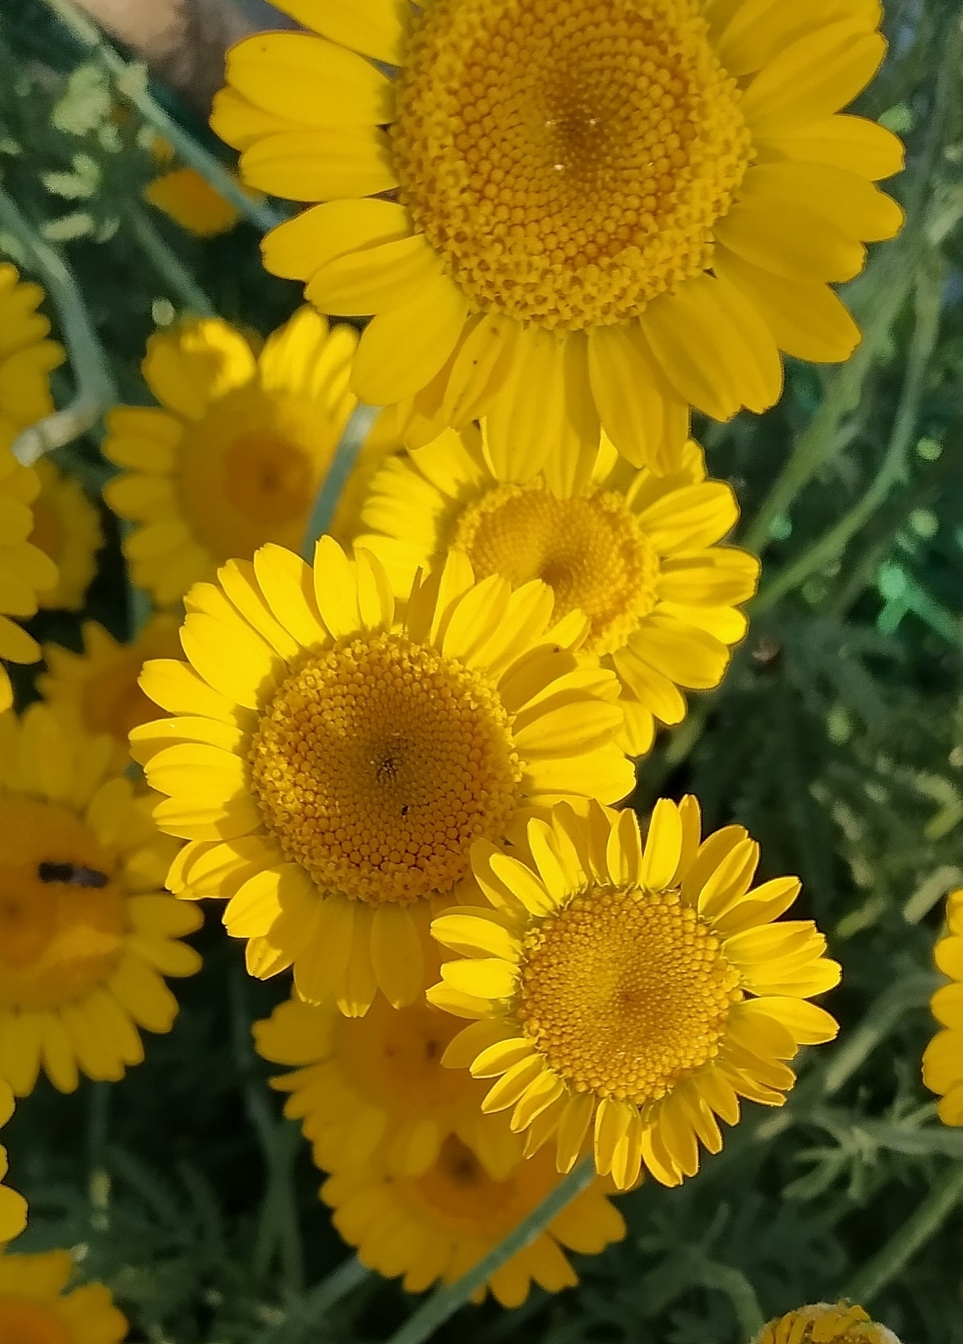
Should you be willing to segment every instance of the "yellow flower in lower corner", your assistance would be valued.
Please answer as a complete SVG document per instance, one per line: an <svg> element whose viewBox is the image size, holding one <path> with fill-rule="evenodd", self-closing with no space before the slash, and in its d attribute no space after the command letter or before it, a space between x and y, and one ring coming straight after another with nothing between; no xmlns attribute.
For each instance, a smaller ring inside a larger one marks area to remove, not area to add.
<svg viewBox="0 0 963 1344"><path fill-rule="evenodd" d="M64 473L48 458L41 458L35 466L40 482L40 493L33 502L34 524L29 540L54 562L60 575L55 586L40 593L38 599L40 607L76 611L83 607L86 592L96 573L96 555L104 543L99 514L77 479Z"/></svg>
<svg viewBox="0 0 963 1344"><path fill-rule="evenodd" d="M35 524L31 505L41 489L36 471L19 465L9 448L20 432L53 411L48 374L63 360L63 348L48 339L49 321L36 311L44 296L39 286L20 282L15 267L0 262L0 659L29 664L40 659L40 646L16 622L36 614L39 594L57 584L57 571L50 559L29 540ZM12 705L12 688L6 671L0 662L0 713Z"/></svg>
<svg viewBox="0 0 963 1344"><path fill-rule="evenodd" d="M463 956L442 965L442 981L428 991L428 1000L460 1017L478 1019L449 1045L446 1062L496 1080L482 1105L490 1113L512 1108L511 1128L528 1133L527 1152L555 1140L559 1170L570 1170L593 1134L596 1168L626 1190L646 1168L664 1185L676 1185L699 1169L699 1142L712 1153L723 1146L716 1116L733 1125L739 1120L739 1097L781 1106L796 1077L786 1065L801 1045L831 1040L838 1026L825 1010L805 1001L839 982L839 964L824 958L826 940L809 920L773 924L800 892L797 878L780 878L751 890L759 849L740 826L729 826L702 840L699 804L689 796L680 805L661 799L653 813L644 849L635 815L592 806L586 819L561 804L548 822L529 822L526 857L509 856L480 841L472 853L473 870L491 908L443 914L431 925L435 939Z"/></svg>
<svg viewBox="0 0 963 1344"><path fill-rule="evenodd" d="M123 543L134 581L164 607L179 601L193 582L213 578L218 566L233 557L249 559L260 545L271 541L300 551L316 494L356 402L347 385L358 335L347 325L329 329L327 322L305 308L269 338L257 358L243 335L219 318L190 322L151 337L143 367L145 379L164 409L121 407L110 414L104 454L126 471L105 486L105 500L116 513L138 525Z"/></svg>
<svg viewBox="0 0 963 1344"><path fill-rule="evenodd" d="M536 581L515 590L497 575L476 584L468 557L457 551L414 588L401 622L382 565L362 549L353 562L329 536L320 539L312 568L279 546L263 547L251 563L231 562L219 572L219 585L197 585L189 594L181 640L189 662L150 662L141 682L149 696L176 717L135 729L131 744L153 788L169 796L154 812L159 827L190 842L172 869L168 884L188 895L230 897L224 918L229 934L248 940L248 969L269 977L293 964L298 994L312 1002L333 994L348 1016L366 1013L379 988L394 1006L412 1003L425 989L423 943L431 914L474 891L468 852L478 837L500 844L561 798L614 802L632 791L635 770L614 742L623 722L616 679L590 656L571 652L585 636L586 620L577 612L553 626L551 589Z"/></svg>
<svg viewBox="0 0 963 1344"><path fill-rule="evenodd" d="M748 622L738 607L754 595L760 568L756 557L736 547L718 545L738 522L738 504L729 484L707 480L702 450L690 441L678 472L660 477L628 465L605 439L600 445L560 445L548 467L531 476L522 446L499 468L493 468L490 447L474 427L459 434L450 430L432 444L389 459L373 477L360 513L359 543L384 562L397 596L405 596L417 569L438 560L452 546L466 551L479 578L499 573L515 585L538 577L553 587L556 618L578 607L591 619L586 648L619 674L626 720L625 748L633 756L650 751L657 723L681 723L688 707L680 688L707 689L718 685L729 663L731 647L745 636Z"/></svg>
<svg viewBox="0 0 963 1344"><path fill-rule="evenodd" d="M18 1236L25 1226L27 1208L25 1200L17 1193L2 1183L3 1179L7 1172L7 1151L0 1145L0 1246ZM7 1123L14 1112L14 1097L11 1089L5 1081L0 1080L0 1129Z"/></svg>
<svg viewBox="0 0 963 1344"><path fill-rule="evenodd" d="M333 1000L311 1006L294 997L278 1006L269 1020L254 1025L257 1051L268 1060L298 1067L296 1072L272 1079L272 1086L290 1094L284 1110L287 1117L301 1120L304 1134L312 1142L315 1164L330 1172L369 1161L376 1152L391 1176L419 1176L436 1162L446 1137L453 1134L471 1149L491 1176L502 1179L522 1158L522 1146L501 1116L485 1116L480 1107L486 1088L467 1073L444 1068L441 1057L459 1027L457 1020L422 1001L396 1010L379 997L364 1018L345 1018Z"/></svg>
<svg viewBox="0 0 963 1344"><path fill-rule="evenodd" d="M129 758L129 733L134 727L158 717L159 711L140 688L139 679L145 660L178 657L181 650L178 636L179 620L171 614L159 613L150 619L132 644L119 643L97 622L85 622L83 626L83 652L78 654L54 644L45 645L43 651L48 670L38 678L38 687L46 702L91 734L109 734L116 741L120 761L125 764Z"/></svg>
<svg viewBox="0 0 963 1344"><path fill-rule="evenodd" d="M365 0L364 4L278 0L311 33L257 33L227 53L227 87L216 98L212 126L241 153L241 173L254 187L312 207L267 235L264 252L269 271L306 282L306 295L322 312L373 317L361 340L353 378L359 397L373 406L399 403L419 443L489 412L494 437L506 442L521 432L545 462L564 437L605 432L640 467L684 446L690 405L722 421L744 406L760 412L778 400L782 385L781 351L819 363L846 360L859 340L858 328L829 285L853 278L865 265L865 242L892 237L902 222L902 209L873 185L902 167L902 148L892 133L861 117L839 114L870 81L887 51L875 0L759 5L756 0L594 0L588 25L585 0Z"/></svg>
<svg viewBox="0 0 963 1344"><path fill-rule="evenodd" d="M0 1341L20 1344L118 1344L127 1336L128 1322L116 1307L109 1289L101 1283L90 1283L66 1291L75 1269L69 1251L56 1250L47 1253L31 1255L0 1253Z"/></svg>
<svg viewBox="0 0 963 1344"><path fill-rule="evenodd" d="M117 770L112 739L87 735L42 705L33 705L19 721L11 712L0 716L0 1074L21 1097L32 1091L41 1068L62 1092L76 1088L80 1071L99 1080L116 1080L144 1057L138 1027L166 1033L176 1017L177 1003L162 977L192 975L201 963L196 951L177 940L201 924L197 911L160 890L175 846L158 832L150 817L151 801Z"/></svg>
<svg viewBox="0 0 963 1344"><path fill-rule="evenodd" d="M963 889L950 893L947 900L947 933L936 945L935 958L937 966L953 982L939 988L931 998L932 1013L943 1029L929 1042L923 1057L923 1081L928 1088L941 1097L938 1109L939 1117L946 1125L963 1126Z"/></svg>
<svg viewBox="0 0 963 1344"><path fill-rule="evenodd" d="M494 1180L468 1146L451 1134L444 1141L435 1164L417 1177L391 1176L376 1168L353 1168L333 1175L321 1188L322 1199L334 1209L333 1223L347 1243L357 1247L360 1261L388 1278L402 1275L405 1289L420 1293L439 1280L446 1283L456 1281L509 1234L545 1198L560 1179L550 1158L543 1152L515 1167L504 1180ZM487 1289L506 1308L524 1303L533 1280L549 1292L558 1292L579 1282L562 1248L593 1255L625 1236L625 1222L607 1198L604 1183L597 1179L554 1218L532 1244L508 1261L472 1299L480 1303Z"/></svg>
<svg viewBox="0 0 963 1344"><path fill-rule="evenodd" d="M835 1304L819 1303L797 1309L769 1322L751 1344L899 1344L899 1340L888 1328L873 1321L862 1307L848 1302L840 1302Z"/></svg>

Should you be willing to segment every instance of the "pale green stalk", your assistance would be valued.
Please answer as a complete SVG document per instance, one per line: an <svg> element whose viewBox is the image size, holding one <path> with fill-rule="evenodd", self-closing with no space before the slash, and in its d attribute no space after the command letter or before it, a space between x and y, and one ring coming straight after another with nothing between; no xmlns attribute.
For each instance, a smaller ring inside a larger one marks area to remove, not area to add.
<svg viewBox="0 0 963 1344"><path fill-rule="evenodd" d="M215 317L217 313L213 303L197 282L191 272L169 246L141 206L131 206L127 212L127 218L133 235L138 245L183 311L194 316L203 317Z"/></svg>
<svg viewBox="0 0 963 1344"><path fill-rule="evenodd" d="M310 564L313 560L316 542L330 527L344 484L354 465L361 449L380 412L376 409L360 403L351 415L333 455L331 463L317 496L306 531L302 551L303 558Z"/></svg>

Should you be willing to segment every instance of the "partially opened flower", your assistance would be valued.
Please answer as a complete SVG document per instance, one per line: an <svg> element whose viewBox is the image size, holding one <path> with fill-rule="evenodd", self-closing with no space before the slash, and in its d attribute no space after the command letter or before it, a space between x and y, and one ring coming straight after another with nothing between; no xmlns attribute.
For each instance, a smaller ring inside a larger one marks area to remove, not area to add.
<svg viewBox="0 0 963 1344"><path fill-rule="evenodd" d="M268 540L300 550L316 494L356 402L347 385L358 335L346 325L335 328L306 308L268 339L257 357L243 335L219 318L192 322L151 337L143 367L146 380L163 409L123 407L110 413L104 455L126 470L105 486L105 500L117 514L138 524L123 544L134 583L150 592L161 607L178 601L194 581L213 578L218 566L233 557L247 559Z"/></svg>
<svg viewBox="0 0 963 1344"><path fill-rule="evenodd" d="M479 578L499 573L516 585L539 577L554 589L556 618L579 607L591 620L586 646L619 674L626 721L624 746L636 756L651 749L656 723L678 724L686 714L686 701L680 688L716 687L728 666L731 646L745 636L747 620L737 606L754 595L760 562L746 551L718 544L738 520L738 504L729 484L707 480L701 449L690 441L677 473L661 476L630 467L606 439L599 445L562 445L543 472L526 478L521 448L510 476L493 472L480 432L473 426L460 433L449 430L431 444L388 460L374 476L360 512L360 544L383 560L397 596L405 594L417 569L438 559L452 546L466 551Z"/></svg>
<svg viewBox="0 0 963 1344"><path fill-rule="evenodd" d="M460 1025L456 1019L421 1000L396 1010L379 996L363 1018L345 1018L332 999L312 1006L294 997L278 1006L269 1020L254 1025L258 1053L271 1061L297 1066L297 1071L272 1079L272 1086L290 1094L284 1114L301 1121L304 1134L312 1143L315 1164L330 1172L377 1158L392 1176L419 1176L436 1162L446 1137L453 1134L472 1150L490 1176L502 1178L522 1159L522 1146L502 1116L484 1115L480 1105L487 1088L464 1071L447 1070L441 1062L444 1051Z"/></svg>
<svg viewBox="0 0 963 1344"><path fill-rule="evenodd" d="M872 183L902 167L901 145L889 132L859 117L837 115L870 81L885 53L878 0L762 5L749 0L600 0L586 23L585 0L365 0L281 0L281 7L313 31L252 36L228 53L228 88L216 99L213 126L241 155L242 174L253 186L314 207L267 237L264 257L270 271L307 282L307 297L324 312L374 316L359 345L353 387L371 404L402 403L407 436L423 443L447 423L459 427L488 410L497 462L520 435L547 457L564 437L597 433L600 422L622 453L639 466L671 459L685 443L689 404L723 421L743 406L760 412L781 393L781 352L830 363L848 358L860 336L829 284L851 279L865 264L864 242L893 236L903 215Z"/></svg>
<svg viewBox="0 0 963 1344"><path fill-rule="evenodd" d="M111 1291L102 1283L91 1283L66 1291L76 1268L71 1254L64 1249L41 1254L27 1255L0 1252L0 1339L21 1344L117 1344L127 1336L128 1323L114 1303Z"/></svg>
<svg viewBox="0 0 963 1344"><path fill-rule="evenodd" d="M88 733L110 735L115 741L120 761L125 764L129 758L129 733L135 726L158 717L158 710L140 688L139 679L145 660L176 656L180 653L179 620L169 613L159 613L151 618L133 643L119 643L97 622L85 622L82 628L83 651L78 654L54 644L46 644L43 650L47 671L38 678L38 687L46 702Z"/></svg>
<svg viewBox="0 0 963 1344"><path fill-rule="evenodd" d="M554 1141L559 1171L569 1171L586 1145L594 1143L596 1168L625 1190L647 1169L666 1186L698 1171L700 1143L712 1153L723 1146L717 1118L736 1124L742 1097L779 1107L796 1078L787 1065L802 1044L828 1041L838 1028L827 1012L805 1000L836 985L840 966L824 957L826 941L810 921L772 922L792 904L800 890L797 878L779 878L752 889L759 849L740 826L729 826L702 840L698 803L687 796L680 805L662 799L655 808L643 848L635 815L592 806L585 818L561 804L550 820L529 822L526 854L508 855L480 841L472 853L473 870L491 908L447 913L434 920L432 934L464 958L442 964L442 981L428 992L429 1001L459 1016L478 1019L449 1045L445 1063L496 1080L483 1103L487 1111L511 1110L512 1129L528 1133L528 1152Z"/></svg>
<svg viewBox="0 0 963 1344"><path fill-rule="evenodd" d="M9 1242L21 1232L26 1224L27 1203L20 1195L2 1183L3 1179L7 1172L7 1151L0 1145L0 1245ZM14 1097L11 1089L5 1081L0 1080L0 1128L12 1117L14 1107Z"/></svg>
<svg viewBox="0 0 963 1344"><path fill-rule="evenodd" d="M201 963L196 951L177 940L201 924L196 910L163 892L163 880L175 846L158 832L150 817L151 799L137 792L117 765L112 739L87 735L43 705L33 705L19 721L10 711L0 717L0 1074L21 1097L32 1091L41 1067L60 1091L74 1090L81 1072L97 1080L115 1080L144 1057L138 1026L156 1033L170 1030L178 1005L163 977L192 975Z"/></svg>
<svg viewBox="0 0 963 1344"><path fill-rule="evenodd" d="M16 622L36 614L39 594L57 584L57 569L48 557L29 540L35 522L31 505L41 489L36 471L20 466L9 448L21 431L53 411L48 374L63 360L63 348L46 338L50 322L36 311L44 296L39 286L20 282L15 267L0 262L0 659L29 664L40 659L40 646ZM12 689L6 669L0 664L0 713L12 704Z"/></svg>
<svg viewBox="0 0 963 1344"><path fill-rule="evenodd" d="M263 547L251 563L231 562L219 572L219 585L197 585L189 594L181 639L189 663L157 661L146 666L142 682L147 694L176 717L136 729L131 738L153 788L169 796L154 812L160 828L189 841L169 876L173 891L230 897L224 917L229 934L248 940L248 969L268 977L292 965L299 995L317 1003L331 993L348 1016L366 1013L379 987L394 1006L412 1003L425 989L423 945L431 912L475 890L468 861L471 844L480 837L498 845L559 798L618 800L632 790L635 771L613 741L621 727L617 680L589 656L570 652L584 636L585 621L578 613L553 627L551 590L537 581L515 590L499 576L476 583L467 557L458 551L414 589L401 622L381 563L361 550L353 563L330 537L321 538L312 568L278 546Z"/></svg>
<svg viewBox="0 0 963 1344"><path fill-rule="evenodd" d="M40 491L33 503L34 522L29 542L47 555L57 568L58 578L54 586L44 590L38 596L39 605L44 608L78 611L83 607L86 592L96 573L96 555L104 543L98 510L88 498L79 480L64 473L48 458L40 458L35 468L40 481Z"/></svg>
<svg viewBox="0 0 963 1344"><path fill-rule="evenodd" d="M861 1306L844 1301L835 1304L821 1303L799 1308L769 1322L751 1344L899 1344L897 1337L886 1327L871 1320L867 1312Z"/></svg>
<svg viewBox="0 0 963 1344"><path fill-rule="evenodd" d="M947 933L936 945L935 958L938 968L953 981L936 990L931 1000L931 1008L934 1016L942 1028L929 1043L923 1056L923 1081L928 1088L941 1097L938 1109L939 1116L946 1125L963 1126L963 890L955 890L947 899Z"/></svg>
<svg viewBox="0 0 963 1344"><path fill-rule="evenodd" d="M332 1222L348 1244L357 1247L360 1261L387 1277L404 1276L403 1285L410 1292L422 1292L436 1282L456 1281L509 1234L546 1197L560 1178L546 1153L518 1165L502 1180L493 1179L469 1147L454 1135L448 1135L433 1166L417 1177L392 1176L374 1166L349 1168L330 1177L322 1187L321 1196L334 1210ZM472 1297L479 1303L488 1290L503 1307L515 1307L526 1301L532 1282L553 1293L579 1282L562 1248L593 1255L624 1237L626 1228L620 1212L607 1200L604 1183L597 1179L554 1218L532 1243L513 1257Z"/></svg>

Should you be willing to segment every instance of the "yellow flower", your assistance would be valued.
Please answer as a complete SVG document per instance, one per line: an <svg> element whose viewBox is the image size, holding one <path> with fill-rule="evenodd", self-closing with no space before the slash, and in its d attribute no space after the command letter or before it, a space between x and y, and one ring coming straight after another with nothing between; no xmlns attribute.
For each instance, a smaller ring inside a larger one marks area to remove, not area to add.
<svg viewBox="0 0 963 1344"><path fill-rule="evenodd" d="M220 586L198 585L189 594L181 641L190 663L148 663L141 683L149 696L177 717L138 728L131 737L153 788L171 796L154 813L160 828L190 841L168 877L173 891L230 897L224 918L229 934L247 939L250 973L266 977L293 965L298 994L316 1003L333 992L343 1013L363 1016L380 988L395 1007L415 1001L424 988L422 938L432 911L474 890L468 852L478 836L499 843L559 798L616 800L631 791L635 772L613 741L622 724L615 678L588 656L569 652L584 636L585 621L578 613L551 627L552 590L537 582L515 590L498 576L476 584L467 557L458 551L415 588L400 623L384 568L363 550L353 563L330 537L321 538L312 569L279 546L263 547L251 563L231 562L219 572Z"/></svg>
<svg viewBox="0 0 963 1344"><path fill-rule="evenodd" d="M0 1339L18 1344L120 1344L127 1334L128 1322L114 1304L110 1291L102 1283L91 1283L65 1292L74 1271L74 1261L66 1250L55 1251L32 1255L0 1253Z"/></svg>
<svg viewBox="0 0 963 1344"><path fill-rule="evenodd" d="M446 1283L456 1281L510 1233L541 1201L560 1180L545 1152L515 1167L503 1181L494 1179L468 1147L456 1135L447 1136L435 1165L417 1177L392 1176L376 1168L349 1168L330 1177L320 1189L323 1200L334 1209L332 1221L344 1240L357 1248L360 1261L388 1278L403 1275L404 1288L419 1293L439 1280ZM514 1308L526 1300L532 1280L551 1293L579 1282L562 1248L593 1255L625 1236L625 1224L619 1211L607 1200L603 1183L597 1179L550 1222L537 1239L498 1270L472 1300L481 1302L487 1288L501 1305Z"/></svg>
<svg viewBox="0 0 963 1344"><path fill-rule="evenodd" d="M104 497L114 512L139 524L124 543L134 583L150 592L159 606L179 601L193 582L213 578L219 564L233 557L247 559L268 540L300 550L316 494L356 401L348 389L348 376L358 337L347 325L333 328L307 308L269 338L257 359L244 336L219 318L193 322L151 337L143 367L145 379L164 409L123 407L110 414L104 455L127 470L105 486Z"/></svg>
<svg viewBox="0 0 963 1344"><path fill-rule="evenodd" d="M479 578L500 573L515 585L538 577L554 588L557 618L578 607L591 619L586 648L619 674L626 717L625 750L639 756L652 748L656 721L677 725L687 713L680 687L706 689L718 685L730 660L730 647L744 637L748 623L737 605L754 595L759 571L758 559L741 549L716 545L739 519L734 491L722 481L707 481L702 451L690 441L677 473L660 477L628 466L607 440L587 451L563 447L540 474L526 479L521 453L515 460L516 473L508 478L491 470L481 434L473 427L461 433L449 430L433 443L386 462L374 477L361 510L359 543L384 562L397 597L406 593L415 572L455 546L466 551Z"/></svg>
<svg viewBox="0 0 963 1344"><path fill-rule="evenodd" d="M752 1344L900 1344L895 1335L886 1327L872 1321L863 1307L845 1302L835 1304L819 1303L797 1309L769 1322Z"/></svg>
<svg viewBox="0 0 963 1344"><path fill-rule="evenodd" d="M0 1145L0 1245L10 1241L22 1231L26 1224L26 1203L21 1196L2 1183L8 1167L6 1150ZM12 1091L7 1083L0 1079L0 1127L6 1124L12 1115L14 1108L14 1099Z"/></svg>
<svg viewBox="0 0 963 1344"><path fill-rule="evenodd" d="M83 607L86 592L96 573L96 554L104 543L98 511L88 498L79 480L63 473L48 458L41 458L35 466L40 482L40 492L33 504L34 522L29 541L51 559L57 568L59 577L56 585L38 594L40 607L78 611Z"/></svg>
<svg viewBox="0 0 963 1344"><path fill-rule="evenodd" d="M528 857L504 854L482 840L472 852L472 869L492 909L443 914L431 926L435 938L464 957L442 965L442 981L427 992L430 1001L456 1015L478 1019L451 1042L444 1062L497 1080L483 1103L489 1113L512 1108L512 1129L527 1132L529 1153L554 1138L559 1170L569 1171L593 1132L596 1169L626 1190L646 1167L662 1184L676 1185L699 1169L698 1142L714 1153L723 1146L716 1115L733 1125L739 1120L739 1096L779 1106L796 1079L786 1064L802 1045L832 1040L838 1027L828 1013L804 1000L837 984L839 965L824 958L825 939L810 921L771 923L793 903L800 889L797 878L779 878L750 891L759 849L740 826L729 826L702 841L698 802L689 796L680 805L661 799L652 815L644 850L635 814L592 806L586 819L561 804L548 823L537 818L528 824Z"/></svg>
<svg viewBox="0 0 963 1344"><path fill-rule="evenodd" d="M929 1043L923 1056L923 1081L928 1088L942 1097L937 1111L945 1125L963 1126L963 889L950 893L947 902L947 934L936 944L935 959L938 967L953 982L939 988L931 998L931 1008L934 1016L943 1028Z"/></svg>
<svg viewBox="0 0 963 1344"><path fill-rule="evenodd" d="M233 47L211 124L241 155L241 173L255 188L315 206L268 236L264 256L269 271L307 282L307 298L327 313L375 316L362 337L352 383L362 400L379 405L405 402L406 436L420 443L489 411L493 454L501 467L519 439L546 458L565 437L591 437L602 426L622 453L640 467L683 448L690 405L722 421L744 406L759 412L777 401L782 385L781 351L817 362L846 360L860 337L857 328L828 285L853 278L865 264L864 242L891 237L900 227L902 210L872 184L902 167L901 145L889 132L863 118L837 115L871 79L885 53L878 0L761 7L753 0L598 0L586 25L583 0L434 0L418 5L402 0L280 0L312 33L259 34Z"/></svg>
<svg viewBox="0 0 963 1344"><path fill-rule="evenodd" d="M129 758L129 733L136 726L158 717L158 709L143 693L138 682L145 660L180 656L179 619L168 613L160 613L151 618L133 644L120 644L97 622L84 622L83 629L84 653L78 654L54 644L45 645L43 651L48 670L38 678L38 687L46 702L89 734L109 734L116 742L121 769Z"/></svg>
<svg viewBox="0 0 963 1344"><path fill-rule="evenodd" d="M36 614L39 594L57 583L57 570L46 555L28 540L35 522L30 506L41 488L36 472L19 465L9 448L21 430L49 414L53 408L49 387L49 372L63 360L63 348L46 338L50 323L35 311L45 295L38 286L19 282L17 270L9 264L0 263L0 658L19 663L32 663L40 657L39 644L10 618L21 620ZM12 688L6 671L0 662L0 713L12 705Z"/></svg>
<svg viewBox="0 0 963 1344"><path fill-rule="evenodd" d="M479 1107L487 1088L465 1072L443 1068L442 1054L459 1027L457 1020L422 1001L395 1010L380 996L363 1018L345 1018L332 998L319 1005L309 1005L294 997L278 1006L269 1020L254 1025L257 1050L265 1059L297 1067L297 1071L271 1080L273 1087L290 1093L284 1114L302 1121L304 1134L313 1144L314 1163L328 1172L367 1162L376 1154L390 1176L420 1176L436 1162L445 1139L452 1134L469 1147L492 1177L502 1179L522 1158L522 1146L501 1116L485 1116Z"/></svg>
<svg viewBox="0 0 963 1344"><path fill-rule="evenodd" d="M41 1066L58 1090L73 1091L80 1071L99 1080L116 1080L144 1057L137 1026L156 1032L169 1031L178 1005L161 977L192 975L201 963L195 951L175 939L199 927L197 911L162 892L163 879L175 846L157 831L150 818L151 801L114 768L112 739L89 736L56 716L46 705L33 705L19 721L10 711L0 717L0 1077L8 1080L17 1096L31 1093Z"/></svg>
<svg viewBox="0 0 963 1344"><path fill-rule="evenodd" d="M166 215L181 227L200 238L211 238L231 231L240 221L241 216L237 207L212 187L202 175L191 167L181 167L162 174L147 185L143 193L145 200Z"/></svg>

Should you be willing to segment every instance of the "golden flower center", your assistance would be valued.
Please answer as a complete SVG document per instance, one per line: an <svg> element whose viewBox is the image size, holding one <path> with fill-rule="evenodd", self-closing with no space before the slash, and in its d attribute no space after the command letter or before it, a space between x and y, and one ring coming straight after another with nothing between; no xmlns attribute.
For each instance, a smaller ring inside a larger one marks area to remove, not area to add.
<svg viewBox="0 0 963 1344"><path fill-rule="evenodd" d="M512 1230L548 1191L557 1179L550 1163L548 1169L541 1154L516 1168L505 1180L494 1180L471 1149L453 1133L443 1140L438 1159L422 1176L403 1180L398 1184L415 1206L454 1232L487 1236L497 1240Z"/></svg>
<svg viewBox="0 0 963 1344"><path fill-rule="evenodd" d="M726 213L751 158L750 140L739 106L739 92L712 50L701 4L688 0L435 0L418 11L398 87L393 143L402 199L425 236L477 306L547 327L574 330L633 319L650 301L711 264L713 224Z"/></svg>
<svg viewBox="0 0 963 1344"><path fill-rule="evenodd" d="M899 1344L894 1335L886 1328L873 1322L861 1306L843 1302L838 1304L817 1304L799 1309L769 1323L753 1344Z"/></svg>
<svg viewBox="0 0 963 1344"><path fill-rule="evenodd" d="M72 1336L65 1323L54 1311L40 1303L16 1296L0 1296L0 1344L71 1344Z"/></svg>
<svg viewBox="0 0 963 1344"><path fill-rule="evenodd" d="M499 573L515 585L539 578L551 586L555 594L555 615L559 618L579 607L591 620L588 648L599 655L618 649L657 603L658 555L618 493L601 491L586 497L560 499L542 486L503 485L489 491L482 499L468 507L460 517L451 544L467 552L478 579Z"/></svg>
<svg viewBox="0 0 963 1344"><path fill-rule="evenodd" d="M263 715L249 753L253 785L265 823L289 858L301 864L321 889L368 902L409 902L438 893L448 893L467 872L470 846L478 837L500 838L515 807L521 775L507 716L493 685L480 675L399 634L378 633L344 640L328 652L313 655L280 686Z"/></svg>
<svg viewBox="0 0 963 1344"><path fill-rule="evenodd" d="M231 444L224 457L224 486L226 495L234 508L251 520L273 525L282 524L303 514L306 499L313 491L313 472L310 462L302 451L278 435L269 433L254 433L242 436Z"/></svg>
<svg viewBox="0 0 963 1344"><path fill-rule="evenodd" d="M0 1006L41 1009L59 1006L84 996L110 976L123 949L126 930L124 899L114 879L114 863L102 850L86 824L62 806L0 792L0 832L4 842L0 858Z"/></svg>
<svg viewBox="0 0 963 1344"><path fill-rule="evenodd" d="M394 1008L380 995L363 1018L339 1018L334 1027L341 1065L364 1095L388 1108L426 1114L454 1106L466 1092L465 1072L442 1067L441 1058L449 1042L462 1026L459 1020L432 1007L423 1001L401 1009Z"/></svg>
<svg viewBox="0 0 963 1344"><path fill-rule="evenodd" d="M558 914L542 920L527 936L519 986L519 1009L525 1034L535 1042L553 1068L578 1090L633 1101L640 1106L658 1100L718 1054L732 1003L740 998L738 974L720 952L719 940L693 909L683 904L677 891L653 892L643 889L593 888L578 896Z"/></svg>

